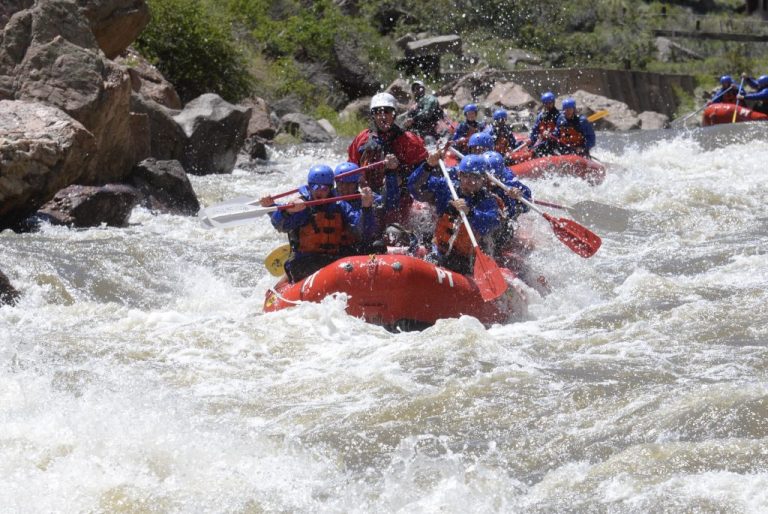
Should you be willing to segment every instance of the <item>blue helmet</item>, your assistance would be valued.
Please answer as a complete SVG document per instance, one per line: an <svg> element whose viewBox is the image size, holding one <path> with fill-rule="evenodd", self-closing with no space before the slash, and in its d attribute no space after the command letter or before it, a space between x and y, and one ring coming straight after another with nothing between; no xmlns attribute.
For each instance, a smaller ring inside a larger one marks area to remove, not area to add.
<svg viewBox="0 0 768 514"><path fill-rule="evenodd" d="M478 108L476 104L468 104L464 106L463 111L465 115L469 112L478 112Z"/></svg>
<svg viewBox="0 0 768 514"><path fill-rule="evenodd" d="M494 151L487 151L483 155L490 169L497 175L502 173L505 169L504 161L504 157L498 152Z"/></svg>
<svg viewBox="0 0 768 514"><path fill-rule="evenodd" d="M762 75L757 79L757 83L760 88L764 88L768 87L768 75Z"/></svg>
<svg viewBox="0 0 768 514"><path fill-rule="evenodd" d="M508 114L506 110L502 109L499 109L493 112L493 120L495 121L506 120L508 116Z"/></svg>
<svg viewBox="0 0 768 514"><path fill-rule="evenodd" d="M576 103L575 99L571 98L568 98L562 101L562 108L565 109L572 108L576 109Z"/></svg>
<svg viewBox="0 0 768 514"><path fill-rule="evenodd" d="M310 168L307 181L310 186L321 185L326 185L330 187L334 186L334 173L330 166L319 164L320 165L315 165Z"/></svg>
<svg viewBox="0 0 768 514"><path fill-rule="evenodd" d="M548 103L554 103L556 98L555 94L550 91L546 91L541 97L541 102L545 104Z"/></svg>
<svg viewBox="0 0 768 514"><path fill-rule="evenodd" d="M733 80L731 76L729 75L724 75L720 78L719 82L720 80L721 85L725 85L732 84L733 82Z"/></svg>
<svg viewBox="0 0 768 514"><path fill-rule="evenodd" d="M493 138L489 133L485 132L477 132L470 137L468 143L469 147L479 146L484 148L491 149L494 147L494 142Z"/></svg>
<svg viewBox="0 0 768 514"><path fill-rule="evenodd" d="M488 164L482 155L465 155L462 159L458 167L458 171L462 173L467 173L477 175L481 175L488 170Z"/></svg>
<svg viewBox="0 0 768 514"><path fill-rule="evenodd" d="M341 174L349 172L357 169L360 167L356 164L351 162L345 162L340 164L335 168L334 173L334 177L337 177ZM340 178L336 178L336 182L349 183L358 183L361 175L357 173L353 173Z"/></svg>

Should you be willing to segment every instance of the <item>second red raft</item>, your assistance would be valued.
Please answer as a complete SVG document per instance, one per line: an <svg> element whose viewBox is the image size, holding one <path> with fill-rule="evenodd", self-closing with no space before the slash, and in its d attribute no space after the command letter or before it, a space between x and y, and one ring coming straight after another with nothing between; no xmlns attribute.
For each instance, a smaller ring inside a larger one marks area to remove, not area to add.
<svg viewBox="0 0 768 514"><path fill-rule="evenodd" d="M732 123L734 118L734 111L736 111L736 117L735 122L762 121L768 120L768 115L759 112L742 106L736 106L736 104L726 103L715 103L706 107L703 113L702 122L703 126Z"/></svg>

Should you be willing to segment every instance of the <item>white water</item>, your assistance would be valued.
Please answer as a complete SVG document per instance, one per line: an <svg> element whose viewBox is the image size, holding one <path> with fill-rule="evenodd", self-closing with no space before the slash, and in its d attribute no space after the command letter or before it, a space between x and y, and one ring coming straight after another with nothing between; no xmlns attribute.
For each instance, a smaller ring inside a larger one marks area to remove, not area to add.
<svg viewBox="0 0 768 514"><path fill-rule="evenodd" d="M37 234L0 233L0 267L23 294L20 305L0 308L0 512L768 512L768 257L767 141L764 136L719 130L669 139L669 134L606 137L596 156L619 165L598 188L570 178L531 183L538 198L565 203L589 199L633 209L632 227L620 234L601 232L603 247L593 259L582 260L553 238L546 222L532 215L540 244L531 261L547 275L555 293L533 302L529 321L486 329L473 318L445 320L424 332L393 334L346 315L339 298L264 316L261 309L265 290L275 281L263 268L263 257L285 241L266 221L226 231L206 231L192 218L153 215L136 209L130 228L78 230L50 227ZM311 163L343 161L341 152L306 147L275 156L271 163L227 176L192 177L203 205L242 195L254 196L296 187Z"/></svg>

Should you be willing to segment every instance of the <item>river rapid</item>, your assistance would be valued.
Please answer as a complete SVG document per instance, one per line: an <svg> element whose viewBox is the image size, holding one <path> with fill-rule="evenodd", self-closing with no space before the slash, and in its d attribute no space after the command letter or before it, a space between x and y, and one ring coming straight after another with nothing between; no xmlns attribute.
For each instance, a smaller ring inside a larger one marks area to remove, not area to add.
<svg viewBox="0 0 768 514"><path fill-rule="evenodd" d="M533 293L526 320L487 328L471 317L443 320L423 332L391 333L344 314L344 297L264 315L264 292L276 281L263 267L264 256L286 241L265 219L230 230L205 230L196 218L133 212L130 227L81 230L47 226L35 234L0 233L0 267L23 294L18 306L0 308L0 511L6 513L73 512L345 512L598 512L627 513L666 512L768 513L768 141L763 125L598 136L597 158L613 164L604 183L594 188L577 179L546 179L529 183L538 198L568 204L590 199L632 210L631 224L623 233L599 232L604 245L592 259L581 259L556 240L546 220L528 213L538 243L530 262L548 278L554 292L543 298ZM301 146L274 153L269 162L238 169L231 175L190 177L203 206L238 196L259 196L297 187L311 164L345 161L341 143L336 148Z"/></svg>

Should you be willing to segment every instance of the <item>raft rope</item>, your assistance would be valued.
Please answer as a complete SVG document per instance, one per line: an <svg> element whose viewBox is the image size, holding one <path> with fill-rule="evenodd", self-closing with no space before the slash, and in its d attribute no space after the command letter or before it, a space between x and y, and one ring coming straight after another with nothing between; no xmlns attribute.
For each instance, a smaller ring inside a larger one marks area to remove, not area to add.
<svg viewBox="0 0 768 514"><path fill-rule="evenodd" d="M284 297L278 293L275 289L270 287L268 290L274 294L280 301L295 305L304 304L302 303L307 303L307 302L300 300L295 301L289 300Z"/></svg>

